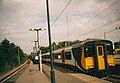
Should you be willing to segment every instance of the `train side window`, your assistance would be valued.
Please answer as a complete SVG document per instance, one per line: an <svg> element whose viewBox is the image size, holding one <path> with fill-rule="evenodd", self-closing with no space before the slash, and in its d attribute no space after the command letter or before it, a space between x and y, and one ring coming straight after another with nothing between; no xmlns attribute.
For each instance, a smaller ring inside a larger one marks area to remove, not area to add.
<svg viewBox="0 0 120 83"><path fill-rule="evenodd" d="M58 58L59 55L55 55L55 57L54 55L55 59L59 59Z"/></svg>
<svg viewBox="0 0 120 83"><path fill-rule="evenodd" d="M61 54L59 53L57 54L55 54L54 57L56 59L61 59Z"/></svg>
<svg viewBox="0 0 120 83"><path fill-rule="evenodd" d="M65 55L65 59L67 60L71 60L72 59L71 54L71 52L66 52Z"/></svg>

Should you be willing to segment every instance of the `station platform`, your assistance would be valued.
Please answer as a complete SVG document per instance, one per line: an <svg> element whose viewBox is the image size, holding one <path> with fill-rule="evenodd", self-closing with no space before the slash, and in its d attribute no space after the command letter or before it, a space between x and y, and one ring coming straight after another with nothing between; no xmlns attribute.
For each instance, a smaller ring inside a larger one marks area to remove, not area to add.
<svg viewBox="0 0 120 83"><path fill-rule="evenodd" d="M68 72L64 73L66 72L60 72L62 71L55 70L56 83L111 83L108 81L104 80L94 77L80 73L66 73ZM50 79L50 67L47 65L43 64L43 71L48 78Z"/></svg>
<svg viewBox="0 0 120 83"><path fill-rule="evenodd" d="M14 83L51 83L50 74L50 66L49 66L45 64L43 64L43 73L40 73L39 69L38 71L38 65L34 64L31 63L23 73L18 77ZM56 83L109 83L111 82L107 81L94 77L80 73L74 73L62 72L57 69L55 69L55 75Z"/></svg>
<svg viewBox="0 0 120 83"><path fill-rule="evenodd" d="M26 70L16 79L15 83L50 83L50 79L43 73L40 73L39 69L38 71L38 65L33 65L35 64L30 63Z"/></svg>

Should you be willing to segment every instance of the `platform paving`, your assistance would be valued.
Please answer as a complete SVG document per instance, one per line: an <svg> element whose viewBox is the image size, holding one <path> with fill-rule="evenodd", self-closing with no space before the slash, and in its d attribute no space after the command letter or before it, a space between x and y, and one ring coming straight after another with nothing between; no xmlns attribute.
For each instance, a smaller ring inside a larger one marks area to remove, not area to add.
<svg viewBox="0 0 120 83"><path fill-rule="evenodd" d="M55 71L56 83L109 83L111 82L107 81L94 77L90 76L80 73L67 73L56 70ZM50 70L50 67L49 66L44 64L43 66L43 70L48 78L50 78L50 72L49 74Z"/></svg>
<svg viewBox="0 0 120 83"><path fill-rule="evenodd" d="M50 83L50 79L43 73L40 73L39 69L38 71L38 65L35 65L31 63L23 73L16 79L15 83Z"/></svg>
<svg viewBox="0 0 120 83"><path fill-rule="evenodd" d="M50 77L50 66L49 66L45 64L43 64L43 73L40 73L39 69L38 71L38 65L33 64L31 63L23 73L19 76L15 82L16 83L49 83L51 82ZM99 79L95 77L90 76L80 73L73 73L63 72L59 71L60 69L59 70L55 69L55 75L56 83L111 83L108 81L104 81L106 80Z"/></svg>

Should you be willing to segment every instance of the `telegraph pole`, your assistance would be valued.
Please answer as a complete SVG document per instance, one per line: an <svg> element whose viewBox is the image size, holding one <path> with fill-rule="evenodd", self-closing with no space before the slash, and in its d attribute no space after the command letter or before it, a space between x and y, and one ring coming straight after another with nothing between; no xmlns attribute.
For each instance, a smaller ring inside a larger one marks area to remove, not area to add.
<svg viewBox="0 0 120 83"><path fill-rule="evenodd" d="M35 52L37 52L37 43L36 45L37 41L33 41L35 42Z"/></svg>
<svg viewBox="0 0 120 83"><path fill-rule="evenodd" d="M55 78L55 71L53 69L53 59L52 52L51 39L51 33L50 26L50 22L49 9L49 5L48 0L46 0L47 12L47 16L48 26L48 30L49 40L49 44L50 56L51 68L50 75L51 73L51 83L56 83Z"/></svg>
<svg viewBox="0 0 120 83"><path fill-rule="evenodd" d="M66 10L66 19L67 31L67 47L69 47L69 29L68 18L68 14Z"/></svg>
<svg viewBox="0 0 120 83"><path fill-rule="evenodd" d="M106 32L104 32L104 39L106 39Z"/></svg>
<svg viewBox="0 0 120 83"><path fill-rule="evenodd" d="M37 31L37 35L38 47L38 53L39 61L38 68L39 66L39 70L42 74L42 61L41 57L42 59L41 54L41 50L39 44L39 30L42 30L40 29L34 29Z"/></svg>
<svg viewBox="0 0 120 83"><path fill-rule="evenodd" d="M35 45L33 51L36 52L37 52L37 41L30 41L35 43L33 44Z"/></svg>
<svg viewBox="0 0 120 83"><path fill-rule="evenodd" d="M39 30L36 29L37 33L37 37L38 45L38 52L37 53L39 58L39 62L38 66L39 68L39 72L41 70L40 65L41 64L40 61L41 63L40 58L42 57L39 56L40 52L40 50L39 46L40 48L39 43ZM42 71L41 72L42 74Z"/></svg>
<svg viewBox="0 0 120 83"><path fill-rule="evenodd" d="M112 32L116 30L120 30L120 27L116 27L115 29L105 32L104 33L104 39L106 39L106 33L108 33Z"/></svg>

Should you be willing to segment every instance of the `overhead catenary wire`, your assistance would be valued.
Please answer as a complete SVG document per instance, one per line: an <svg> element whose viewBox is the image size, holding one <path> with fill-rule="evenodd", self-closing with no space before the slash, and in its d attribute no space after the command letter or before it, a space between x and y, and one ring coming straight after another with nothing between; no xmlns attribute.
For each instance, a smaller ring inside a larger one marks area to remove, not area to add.
<svg viewBox="0 0 120 83"><path fill-rule="evenodd" d="M103 13L116 4L120 1L120 0L118 0L116 1L103 10L99 13L94 16L94 18L90 19L89 19L88 23L91 22L97 17ZM86 33L88 34L89 33L94 31L95 30L99 29L100 27L108 25L109 23L107 23L101 26L91 30L87 32L82 35L82 36L86 35ZM83 17L82 15L76 14L72 14L75 15ZM91 27L82 23L81 24L85 26L89 27ZM111 21L110 23L113 22L115 21Z"/></svg>
<svg viewBox="0 0 120 83"><path fill-rule="evenodd" d="M94 16L94 18L88 20L87 24L89 24L89 22L91 22L97 17L103 13L116 4L120 1L120 0L118 0L116 1L108 6L108 7L103 10ZM73 15L83 17L82 15L73 13L70 15ZM85 24L80 22L80 24L81 24L90 28L93 28Z"/></svg>
<svg viewBox="0 0 120 83"><path fill-rule="evenodd" d="M99 13L94 16L94 18L90 19L89 18L88 24L90 22L100 15L106 11L114 5L120 1L120 0L118 0L116 1L103 10ZM71 2L73 0L70 0L66 6L65 7L56 18L52 23L51 26L53 26L61 15ZM99 28L101 27L98 27L94 29L89 31L82 35L86 35L86 33L89 34L87 33L93 32L93 31L98 29ZM44 34L43 34L41 38L43 38L47 32ZM105 25L110 24L108 23L104 25L101 26L107 26ZM88 27L90 26L85 25L86 26ZM84 24L82 22L83 26ZM80 14L80 16L81 16L81 15Z"/></svg>
<svg viewBox="0 0 120 83"><path fill-rule="evenodd" d="M108 6L108 7L103 10L94 16L94 18L89 19L88 23L92 22L94 19L103 13L116 4L120 1L120 0L118 0L116 1Z"/></svg>
<svg viewBox="0 0 120 83"><path fill-rule="evenodd" d="M119 19L109 22L98 27L86 32L86 33L79 35L76 37L75 36L75 40L78 36L83 36L88 34L88 33L92 32L101 28L103 28L103 27L115 22L120 21L120 17Z"/></svg>
<svg viewBox="0 0 120 83"><path fill-rule="evenodd" d="M104 32L100 34L98 32L99 36L104 33L110 34L111 33L115 32L116 33L120 32L119 30L113 29L112 30L105 32ZM110 36L114 35L112 34L113 35L108 35Z"/></svg>
<svg viewBox="0 0 120 83"><path fill-rule="evenodd" d="M50 26L52 27L56 22L63 13L68 6L69 6L72 1L73 0L70 0L62 10L59 14L54 20ZM41 39L46 35L47 31L41 36Z"/></svg>
<svg viewBox="0 0 120 83"><path fill-rule="evenodd" d="M69 15L73 15L83 17L82 15L73 13L69 13ZM90 28L93 28L89 26L82 22L79 23L82 24L82 25ZM66 12L66 14L67 14L67 13ZM73 32L74 32L74 31L73 30Z"/></svg>
<svg viewBox="0 0 120 83"><path fill-rule="evenodd" d="M51 27L55 24L58 19L62 14L65 10L70 4L72 1L73 0L70 0L60 13L55 19L55 20L52 22Z"/></svg>

